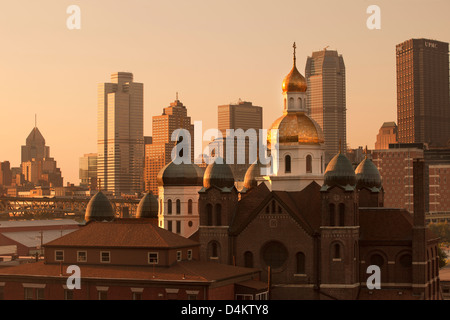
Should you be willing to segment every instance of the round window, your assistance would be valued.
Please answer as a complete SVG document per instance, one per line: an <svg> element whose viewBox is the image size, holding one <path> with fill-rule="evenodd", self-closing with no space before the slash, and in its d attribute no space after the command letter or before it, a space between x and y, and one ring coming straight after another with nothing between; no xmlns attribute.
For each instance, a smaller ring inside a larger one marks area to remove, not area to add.
<svg viewBox="0 0 450 320"><path fill-rule="evenodd" d="M189 227L192 227L193 226L193 222L191 221L189 221L188 224Z"/></svg>
<svg viewBox="0 0 450 320"><path fill-rule="evenodd" d="M282 266L284 264L288 257L288 252L285 246L279 242L277 242L273 241L265 245L262 251L263 260L267 266L269 266L272 268L278 268Z"/></svg>

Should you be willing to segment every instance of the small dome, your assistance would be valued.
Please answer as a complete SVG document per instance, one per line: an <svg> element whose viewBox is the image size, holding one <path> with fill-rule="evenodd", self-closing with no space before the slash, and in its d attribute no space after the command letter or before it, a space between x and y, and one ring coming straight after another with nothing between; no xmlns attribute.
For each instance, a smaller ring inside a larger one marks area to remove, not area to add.
<svg viewBox="0 0 450 320"><path fill-rule="evenodd" d="M306 80L303 75L301 75L299 71L297 69L295 63L292 69L289 74L285 77L282 83L282 90L284 93L289 92L306 92L307 90L307 84Z"/></svg>
<svg viewBox="0 0 450 320"><path fill-rule="evenodd" d="M91 198L88 204L86 209L85 218L86 222L93 221L110 221L114 220L115 216L114 209L113 211L112 205L108 198L100 191Z"/></svg>
<svg viewBox="0 0 450 320"><path fill-rule="evenodd" d="M247 170L244 179L244 187L248 190L252 188L257 186L258 184L257 178L262 177L261 172L261 168L263 168L263 167L259 161L255 161Z"/></svg>
<svg viewBox="0 0 450 320"><path fill-rule="evenodd" d="M157 177L158 186L203 186L203 171L200 167L195 164L186 164L184 163L176 164L172 161L160 170Z"/></svg>
<svg viewBox="0 0 450 320"><path fill-rule="evenodd" d="M357 188L360 189L364 187L371 188L381 188L382 183L381 180L381 176L378 169L372 161L366 157L358 166L355 171Z"/></svg>
<svg viewBox="0 0 450 320"><path fill-rule="evenodd" d="M205 172L203 180L203 185L206 189L212 187L210 186L215 186L219 188L225 188L223 187L229 188L233 187L235 182L233 174L231 169L229 165L225 163L224 159L220 157L217 157L214 162L208 165Z"/></svg>
<svg viewBox="0 0 450 320"><path fill-rule="evenodd" d="M150 193L146 193L139 203L136 213L136 218L158 218L158 201L156 197L152 194Z"/></svg>
<svg viewBox="0 0 450 320"><path fill-rule="evenodd" d="M356 182L356 176L352 165L348 158L344 154L339 153L330 161L326 169L324 176L324 184L330 187L336 185L347 186L345 185L355 186Z"/></svg>
<svg viewBox="0 0 450 320"><path fill-rule="evenodd" d="M272 136L272 129L278 129L278 140L280 145L303 145L320 144L324 143L324 139L322 130L318 123L303 112L288 112L279 118L272 124L271 128L268 132L268 146L269 148Z"/></svg>

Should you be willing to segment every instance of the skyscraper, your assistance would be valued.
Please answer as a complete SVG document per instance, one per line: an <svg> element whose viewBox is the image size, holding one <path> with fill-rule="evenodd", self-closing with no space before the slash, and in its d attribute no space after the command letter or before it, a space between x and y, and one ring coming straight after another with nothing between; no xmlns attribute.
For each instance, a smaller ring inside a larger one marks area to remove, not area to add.
<svg viewBox="0 0 450 320"><path fill-rule="evenodd" d="M191 136L191 162L194 162L194 127L191 123L191 118L187 116L187 109L180 100L179 102L178 97L171 103L169 107L164 108L162 115L154 116L152 120L152 137L146 137L146 141L150 142L145 144L145 161L144 178L145 190L150 191L157 196L158 190L157 175L162 168L172 160L171 155L172 150L175 145L175 141L172 141L172 133L177 129L184 129L188 130Z"/></svg>
<svg viewBox="0 0 450 320"><path fill-rule="evenodd" d="M399 143L426 143L430 146L446 146L450 138L450 113L449 90L449 43L425 39L411 39L396 45L397 93L397 111L398 135Z"/></svg>
<svg viewBox="0 0 450 320"><path fill-rule="evenodd" d="M236 130L241 129L245 132L250 129L255 129L256 139L259 139L259 131L262 127L263 118L262 113L262 107L258 106L253 106L252 102L240 101L236 104L222 105L218 106L218 128L225 139L227 136L227 129L231 129ZM248 168L251 164L249 160L249 144L250 142L247 138L243 148L239 145L237 140L235 140L234 147L234 158L233 163L229 163L236 180L243 180L243 179ZM239 154L245 154L245 164L239 164L237 159ZM225 160L226 158L227 147L225 142L223 145L223 156Z"/></svg>
<svg viewBox="0 0 450 320"><path fill-rule="evenodd" d="M137 193L143 190L143 179L142 179L144 159L143 114L143 83L133 82L133 73L123 72L119 72L111 74L111 83L101 83L98 87L98 187L104 190L111 191L116 195Z"/></svg>
<svg viewBox="0 0 450 320"><path fill-rule="evenodd" d="M321 51L313 52L312 57L307 58L305 73L308 88L307 93L307 109L310 115L322 128L324 135L326 152L325 153L325 160L327 164L334 155L340 152L340 145L343 146L342 150L344 153L347 141L346 138L346 83L345 66L343 58L337 51L326 50L326 48Z"/></svg>
<svg viewBox="0 0 450 320"><path fill-rule="evenodd" d="M375 150L378 150L389 149L389 144L397 143L398 139L398 128L395 122L384 122L382 126L379 130L375 144Z"/></svg>
<svg viewBox="0 0 450 320"><path fill-rule="evenodd" d="M97 189L97 153L90 153L85 155L79 159L79 177L81 186L89 186L93 190Z"/></svg>

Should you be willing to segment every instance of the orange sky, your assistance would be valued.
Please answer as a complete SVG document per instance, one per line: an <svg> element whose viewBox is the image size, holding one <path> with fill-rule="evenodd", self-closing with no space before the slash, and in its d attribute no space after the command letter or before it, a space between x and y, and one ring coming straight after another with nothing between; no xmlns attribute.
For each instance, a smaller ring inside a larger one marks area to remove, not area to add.
<svg viewBox="0 0 450 320"><path fill-rule="evenodd" d="M137 0L122 1L114 0L60 0L28 1L16 0L3 3L0 20L1 50L0 100L2 124L0 128L0 161L9 160L12 166L19 166L21 146L34 125L34 114L38 114L38 126L60 167L66 182L78 183L78 160L85 153L96 152L97 83L110 81L110 73L121 71L133 72L135 81L144 83L144 135L151 135L151 119L173 100L177 91L193 120L203 120L203 129L217 126L217 106L242 99L264 107L264 126L268 127L282 112L281 82L292 66L292 42L297 42L297 66L303 75L307 56L327 46L343 55L346 66L347 88L347 133L349 147L367 145L373 149L377 131L384 121L396 121L395 45L410 38L428 38L450 42L450 0L345 0L285 1L247 0L175 0L169 1ZM81 7L81 30L67 30L67 7L73 3ZM366 8L373 3L381 7L381 30L368 30Z"/></svg>

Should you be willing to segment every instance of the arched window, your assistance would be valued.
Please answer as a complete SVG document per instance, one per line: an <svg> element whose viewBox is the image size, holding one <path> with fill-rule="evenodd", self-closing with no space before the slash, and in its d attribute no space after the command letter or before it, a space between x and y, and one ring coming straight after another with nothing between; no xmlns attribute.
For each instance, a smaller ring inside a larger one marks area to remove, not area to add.
<svg viewBox="0 0 450 320"><path fill-rule="evenodd" d="M253 268L253 256L252 252L248 251L247 250L244 254L244 266L248 268Z"/></svg>
<svg viewBox="0 0 450 320"><path fill-rule="evenodd" d="M216 224L217 226L221 226L222 222L221 224L221 216L222 218L221 210L221 206L220 204L216 204L215 209L216 220Z"/></svg>
<svg viewBox="0 0 450 320"><path fill-rule="evenodd" d="M211 242L210 245L210 257L217 258L219 255L219 247L217 242Z"/></svg>
<svg viewBox="0 0 450 320"><path fill-rule="evenodd" d="M212 219L213 221L213 209L211 204L207 204L206 208L207 214L207 226L212 226L213 224Z"/></svg>
<svg viewBox="0 0 450 320"><path fill-rule="evenodd" d="M276 213L275 207L276 209L276 205L275 201L272 201L272 206L271 210L272 208L272 213Z"/></svg>
<svg viewBox="0 0 450 320"><path fill-rule="evenodd" d="M192 199L189 199L188 202L188 214L192 214L193 213L192 211L193 207L193 203Z"/></svg>
<svg viewBox="0 0 450 320"><path fill-rule="evenodd" d="M169 199L167 202L167 207L168 205L167 212L168 214L172 214L172 200Z"/></svg>
<svg viewBox="0 0 450 320"><path fill-rule="evenodd" d="M289 106L290 108L294 107L294 98L291 97L289 100Z"/></svg>
<svg viewBox="0 0 450 320"><path fill-rule="evenodd" d="M384 258L379 254L373 254L370 258L370 264L372 265L376 265L380 267L381 268L383 266L384 262Z"/></svg>
<svg viewBox="0 0 450 320"><path fill-rule="evenodd" d="M181 202L178 198L176 201L176 214L180 214L181 212Z"/></svg>
<svg viewBox="0 0 450 320"><path fill-rule="evenodd" d="M303 106L302 102L302 98L300 96L298 99L298 104L299 108L302 108Z"/></svg>
<svg viewBox="0 0 450 320"><path fill-rule="evenodd" d="M266 207L266 214L269 214L270 212L270 207L268 204Z"/></svg>
<svg viewBox="0 0 450 320"><path fill-rule="evenodd" d="M345 224L345 204L341 203L339 205L339 226L344 226Z"/></svg>
<svg viewBox="0 0 450 320"><path fill-rule="evenodd" d="M312 159L311 155L307 155L306 160L306 173L312 173Z"/></svg>
<svg viewBox="0 0 450 320"><path fill-rule="evenodd" d="M291 159L290 155L286 155L285 158L285 173L290 173L291 171Z"/></svg>
<svg viewBox="0 0 450 320"><path fill-rule="evenodd" d="M329 214L330 226L335 226L335 205L332 203L330 203L329 206Z"/></svg>
<svg viewBox="0 0 450 320"><path fill-rule="evenodd" d="M296 255L296 273L299 274L305 274L305 254L301 252L298 252Z"/></svg>
<svg viewBox="0 0 450 320"><path fill-rule="evenodd" d="M336 243L335 245L334 243L334 259L341 259L341 248L340 244Z"/></svg>

